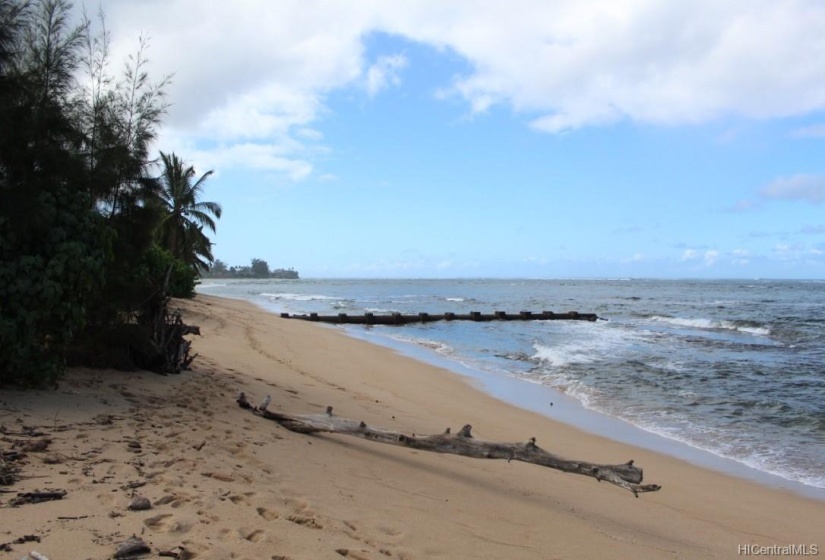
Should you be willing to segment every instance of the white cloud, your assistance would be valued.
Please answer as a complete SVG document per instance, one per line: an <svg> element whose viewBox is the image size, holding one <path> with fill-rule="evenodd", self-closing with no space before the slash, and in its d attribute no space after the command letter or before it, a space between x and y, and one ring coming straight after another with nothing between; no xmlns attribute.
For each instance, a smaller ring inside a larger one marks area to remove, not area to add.
<svg viewBox="0 0 825 560"><path fill-rule="evenodd" d="M731 262L735 265L740 266L744 266L749 265L751 261L750 257L751 255L748 250L740 249L736 249L731 252L732 258Z"/></svg>
<svg viewBox="0 0 825 560"><path fill-rule="evenodd" d="M207 151L192 150L192 159L199 162L207 168L222 169L244 166L249 168L278 173L285 175L293 181L299 181L306 178L312 171L312 165L305 160L285 156L280 147L272 145L244 143L214 149Z"/></svg>
<svg viewBox="0 0 825 560"><path fill-rule="evenodd" d="M799 174L791 176L778 178L763 188L760 192L761 196L766 198L796 200L801 200L809 202L813 204L819 204L825 201L825 176L805 174Z"/></svg>
<svg viewBox="0 0 825 560"><path fill-rule="evenodd" d="M634 263L645 262L643 261L647 260L644 255L644 254L636 252L630 257L621 261L621 262L625 264Z"/></svg>
<svg viewBox="0 0 825 560"><path fill-rule="evenodd" d="M825 106L825 79L818 68L825 46L819 39L825 20L825 6L813 1L776 3L769 0L747 0L676 2L639 0L543 1L519 2L518 9L496 2L477 2L466 12L467 3L453 3L452 19L419 22L420 31L398 24L407 35L421 41L447 45L469 60L474 71L456 80L453 90L481 112L496 103L506 104L518 111L539 115L530 122L534 128L554 132L577 127L610 123L623 118L646 122L669 124L694 123L729 114L765 118L804 113Z"/></svg>
<svg viewBox="0 0 825 560"><path fill-rule="evenodd" d="M399 54L391 56L382 56L366 71L366 88L369 96L372 97L384 89L390 86L396 86L400 84L400 72L407 66L408 62L407 58L402 55Z"/></svg>
<svg viewBox="0 0 825 560"><path fill-rule="evenodd" d="M685 262L696 261L700 260L708 267L713 266L718 260L720 256L719 251L714 249L707 250L703 253L700 253L694 249L685 249L681 256L680 261Z"/></svg>
<svg viewBox="0 0 825 560"><path fill-rule="evenodd" d="M774 246L772 254L774 258L783 261L796 261L804 252L804 248L802 244L798 243L778 243Z"/></svg>
<svg viewBox="0 0 825 560"><path fill-rule="evenodd" d="M250 141L287 144L293 152L307 139L297 131L312 127L326 114L325 97L335 90L363 83L368 96L400 83L400 72L413 61L400 54L366 53L365 38L376 32L398 36L462 57L470 70L439 87L478 113L500 104L524 116L533 128L551 133L623 120L670 125L701 122L727 115L764 119L804 114L825 108L825 74L821 70L825 44L821 39L825 21L825 3L815 0L694 0L686 3L663 0L522 0L514 4L491 0L450 0L323 2L316 0L169 0L161 1L101 0L115 41L111 48L116 61L133 51L141 30L151 36L151 75L174 73L168 124L191 139L243 144Z"/></svg>
<svg viewBox="0 0 825 560"><path fill-rule="evenodd" d="M680 261L689 261L694 260L698 258L698 253L693 249L687 249L683 251Z"/></svg>

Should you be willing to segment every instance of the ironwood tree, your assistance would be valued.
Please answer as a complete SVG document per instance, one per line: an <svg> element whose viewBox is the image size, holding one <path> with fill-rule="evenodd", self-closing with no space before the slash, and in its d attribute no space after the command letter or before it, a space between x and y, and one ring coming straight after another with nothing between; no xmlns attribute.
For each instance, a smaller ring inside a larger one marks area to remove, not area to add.
<svg viewBox="0 0 825 560"><path fill-rule="evenodd" d="M84 14L76 24L72 4L66 0L0 0L0 384L42 385L55 383L68 360L98 366L143 367L161 370L175 369L168 356L179 354L180 345L167 349L176 321L167 311L170 288L191 294L195 278L186 258L179 258L156 243L156 233L166 214L156 185L144 180L153 162L148 157L167 106L164 93L171 79L151 80L148 73L147 40L141 37L137 52L129 57L120 78L109 72L109 36L102 12L97 26Z"/></svg>

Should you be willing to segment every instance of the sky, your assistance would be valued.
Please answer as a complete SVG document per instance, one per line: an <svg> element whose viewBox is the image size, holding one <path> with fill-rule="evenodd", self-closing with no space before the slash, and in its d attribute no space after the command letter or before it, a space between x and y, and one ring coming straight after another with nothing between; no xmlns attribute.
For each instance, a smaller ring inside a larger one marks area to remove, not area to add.
<svg viewBox="0 0 825 560"><path fill-rule="evenodd" d="M215 170L205 185L204 200L218 201L224 209L213 239L215 256L230 265L248 265L253 257L266 260L272 268L296 268L302 277L759 278L824 279L825 269L825 2L814 0L494 0L222 0L102 0L112 40L112 73L117 73L142 36L149 39L149 72L156 81L171 74L168 111L155 149L175 153L201 172Z"/></svg>

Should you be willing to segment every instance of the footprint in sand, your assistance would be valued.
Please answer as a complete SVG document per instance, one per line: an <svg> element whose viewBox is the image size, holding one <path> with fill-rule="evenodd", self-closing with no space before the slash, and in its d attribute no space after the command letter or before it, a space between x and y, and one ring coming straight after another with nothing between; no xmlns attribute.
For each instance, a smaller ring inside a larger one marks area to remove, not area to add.
<svg viewBox="0 0 825 560"><path fill-rule="evenodd" d="M304 501L292 498L286 497L283 500L284 504L291 507L294 512L302 512L308 508L308 504Z"/></svg>
<svg viewBox="0 0 825 560"><path fill-rule="evenodd" d="M100 503L106 507L110 507L114 505L117 501L117 497L111 494L107 494L103 493L96 496Z"/></svg>
<svg viewBox="0 0 825 560"><path fill-rule="evenodd" d="M373 557L368 550L362 550L358 551L350 549L343 548L339 548L334 551L341 556L354 559L355 560L372 560Z"/></svg>
<svg viewBox="0 0 825 560"><path fill-rule="evenodd" d="M250 504L249 500L247 496L239 495L232 495L227 498L234 504L248 505Z"/></svg>
<svg viewBox="0 0 825 560"><path fill-rule="evenodd" d="M150 529L157 532L183 534L189 531L193 524L191 521L177 518L171 514L163 514L151 517L144 520L144 524Z"/></svg>
<svg viewBox="0 0 825 560"><path fill-rule="evenodd" d="M385 526L378 526L377 529L381 532L391 537L397 537L403 534L402 532L394 528Z"/></svg>
<svg viewBox="0 0 825 560"><path fill-rule="evenodd" d="M180 548L183 548L189 556L189 558L195 558L211 551L211 548L203 544L188 540L183 540L182 542L183 546Z"/></svg>
<svg viewBox="0 0 825 560"><path fill-rule="evenodd" d="M258 529L253 530L241 528L237 531L241 538L247 541L255 543L262 541L266 535L265 531Z"/></svg>
<svg viewBox="0 0 825 560"><path fill-rule="evenodd" d="M266 536L266 532L260 529L243 528L243 527L236 530L225 528L218 531L218 537L222 542L229 543L237 542L239 538L245 541L256 543L264 540Z"/></svg>
<svg viewBox="0 0 825 560"><path fill-rule="evenodd" d="M256 510L259 516L268 521L271 521L280 517L278 513L268 509L264 507L258 507Z"/></svg>
<svg viewBox="0 0 825 560"><path fill-rule="evenodd" d="M163 496L159 499L155 501L155 505L157 506L169 504L172 508L176 509L189 502L194 498L190 494L173 492ZM168 487L166 490L169 491Z"/></svg>
<svg viewBox="0 0 825 560"><path fill-rule="evenodd" d="M306 527L314 529L323 529L323 525L314 517L305 515L289 515L286 519L296 524Z"/></svg>

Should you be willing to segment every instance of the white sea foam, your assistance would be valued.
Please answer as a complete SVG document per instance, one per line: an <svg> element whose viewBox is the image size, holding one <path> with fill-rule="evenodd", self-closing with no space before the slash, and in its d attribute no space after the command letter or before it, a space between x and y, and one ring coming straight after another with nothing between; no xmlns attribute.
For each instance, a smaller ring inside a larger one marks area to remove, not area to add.
<svg viewBox="0 0 825 560"><path fill-rule="evenodd" d="M464 302L465 300L464 298L458 297L448 297L444 298L446 301L455 302Z"/></svg>
<svg viewBox="0 0 825 560"><path fill-rule="evenodd" d="M455 354L455 349L448 344L438 341L422 338L417 338L400 335L390 335L389 338L403 343L412 344L430 349L443 356L450 356Z"/></svg>
<svg viewBox="0 0 825 560"><path fill-rule="evenodd" d="M754 327L738 325L731 321L709 319L707 318L687 318L671 317L653 316L650 320L678 327L684 327L703 330L729 330L741 332L757 336L769 336L771 331L767 328L761 327Z"/></svg>
<svg viewBox="0 0 825 560"><path fill-rule="evenodd" d="M598 360L598 356L593 353L592 349L585 344L570 344L563 346L552 347L539 344L534 345L535 353L532 358L542 362L554 368L558 368L574 364L592 363Z"/></svg>
<svg viewBox="0 0 825 560"><path fill-rule="evenodd" d="M546 341L536 341L533 345L535 352L531 358L553 368L562 368L570 365L595 363L629 347L643 339L649 338L650 334L638 331L633 331L619 327L614 327L608 323L579 323L566 326L566 333L561 337L555 337Z"/></svg>
<svg viewBox="0 0 825 560"><path fill-rule="evenodd" d="M736 438L731 439L729 431L714 427L699 424L682 415L669 413L666 423L662 421L662 413L654 415L647 414L631 415L616 414L620 418L625 419L643 430L668 438L723 458L730 459L759 471L816 488L825 488L825 476L811 474L811 469L798 466L788 460L787 449L777 450L753 441L742 441L742 434L738 434Z"/></svg>
<svg viewBox="0 0 825 560"><path fill-rule="evenodd" d="M330 300L338 300L339 298L331 296L327 296L318 294L307 294L285 293L261 293L260 296L276 300L303 301Z"/></svg>
<svg viewBox="0 0 825 560"><path fill-rule="evenodd" d="M391 314L398 311L399 310L394 309L382 308L366 308L365 311L366 313L389 314Z"/></svg>
<svg viewBox="0 0 825 560"><path fill-rule="evenodd" d="M542 384L551 387L556 390L572 397L578 401L586 408L593 410L599 410L597 403L600 395L597 390L574 378L561 373L547 374L539 376L538 381Z"/></svg>
<svg viewBox="0 0 825 560"><path fill-rule="evenodd" d="M771 333L770 329L766 328L756 327L736 327L738 331L754 335L755 336L769 336Z"/></svg>

